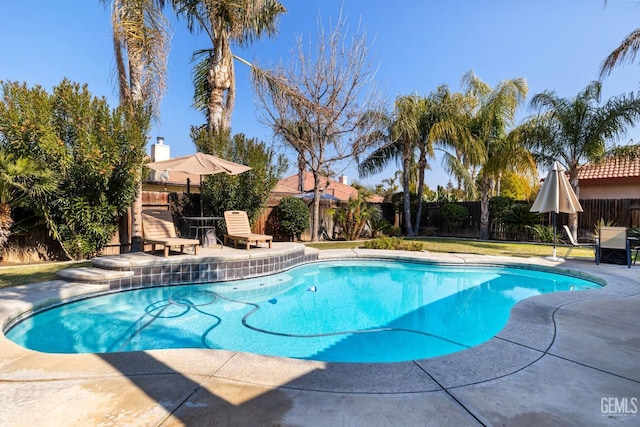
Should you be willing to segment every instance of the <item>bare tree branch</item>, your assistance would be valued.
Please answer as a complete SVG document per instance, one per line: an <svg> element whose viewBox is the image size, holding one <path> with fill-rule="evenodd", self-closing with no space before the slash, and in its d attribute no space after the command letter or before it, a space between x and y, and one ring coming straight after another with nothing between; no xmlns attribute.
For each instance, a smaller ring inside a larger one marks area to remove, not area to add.
<svg viewBox="0 0 640 427"><path fill-rule="evenodd" d="M370 136L379 130L382 124L384 100L374 88L375 68L367 61L368 49L364 32L358 32L349 38L346 21L341 17L327 34L319 23L319 36L316 44L304 45L302 37L298 36L292 62L289 66L280 65L270 70L264 70L254 67L253 79L258 101L263 107L263 120L272 127L275 134L296 151L314 177L314 194L312 222L312 240L318 239L319 200L322 183L326 181L327 171L344 160L360 155L378 141Z"/></svg>

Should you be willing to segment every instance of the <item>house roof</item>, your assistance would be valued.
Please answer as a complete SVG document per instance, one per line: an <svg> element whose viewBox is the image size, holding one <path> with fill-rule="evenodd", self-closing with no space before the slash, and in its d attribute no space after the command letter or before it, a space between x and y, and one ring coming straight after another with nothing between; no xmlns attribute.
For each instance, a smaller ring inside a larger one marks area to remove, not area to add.
<svg viewBox="0 0 640 427"><path fill-rule="evenodd" d="M273 193L283 194L294 195L299 194L298 190L288 187L287 186L283 184L282 180L279 180L272 192Z"/></svg>
<svg viewBox="0 0 640 427"><path fill-rule="evenodd" d="M367 202L372 203L376 203L380 204L384 202L384 196L377 194L371 194L371 195L367 197Z"/></svg>
<svg viewBox="0 0 640 427"><path fill-rule="evenodd" d="M358 190L352 186L330 179L328 185L322 194L334 197L341 201L347 201L351 198L355 200L358 196ZM188 177L192 187L199 187L200 183L200 176L196 174L191 174L172 171L165 171L164 174L169 179L161 181L154 181L150 178L145 182L152 183L160 183L166 185L186 186ZM283 195L295 195L300 194L298 187L298 175L297 174L281 179L277 184L272 193ZM313 174L307 170L304 176L303 193L313 192ZM373 203L382 203L384 197L374 194L367 198L367 201ZM323 184L326 184L327 178L321 177Z"/></svg>
<svg viewBox="0 0 640 427"><path fill-rule="evenodd" d="M348 201L350 198L355 199L358 197L358 193L357 189L351 186L329 179L327 184L327 180L325 177L321 177L321 184L326 187L323 192L324 194L328 194L337 198L342 201ZM298 186L298 174L293 175L282 179L278 182L278 187L276 188L287 189L295 193L299 193ZM303 189L303 193L313 191L314 183L313 174L309 171L304 172Z"/></svg>
<svg viewBox="0 0 640 427"><path fill-rule="evenodd" d="M579 181L610 179L640 178L640 157L633 160L623 159L616 159L614 158L605 160L599 163L587 164L580 168L578 175Z"/></svg>

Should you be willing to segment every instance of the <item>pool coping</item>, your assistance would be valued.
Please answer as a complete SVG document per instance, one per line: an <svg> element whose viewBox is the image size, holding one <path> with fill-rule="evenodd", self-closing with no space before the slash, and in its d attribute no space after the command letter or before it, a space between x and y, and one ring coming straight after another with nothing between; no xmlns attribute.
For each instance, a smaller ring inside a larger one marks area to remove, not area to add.
<svg viewBox="0 0 640 427"><path fill-rule="evenodd" d="M553 351L558 335L567 326L557 320L578 313L581 305L614 302L627 298L637 298L640 294L640 278L636 265L630 271L624 266L595 264L584 260L569 260L560 263L540 258L520 258L421 252L407 252L353 249L316 251L318 260L358 258L400 259L441 264L488 265L503 265L567 273L608 282L604 289L546 294L525 299L515 305L506 326L493 338L477 347L440 357L399 363L334 363L309 361L218 350L162 350L102 355L85 354L61 355L40 353L19 347L2 335L0 339L0 398L3 383L22 382L42 385L65 378L100 379L116 376L130 378L170 375L207 378L211 382L231 388L243 387L264 390L279 390L285 394L314 393L356 396L422 396L434 393L460 402L456 395L515 377L552 357L558 357ZM56 298L71 298L107 290L109 285L59 281L0 290L0 318L4 327L13 318L36 307L54 303ZM192 415L177 416L183 420L202 411L189 407L189 400L182 399L168 405L147 403L170 419L185 411ZM496 421L495 414L463 405L458 408L465 419L474 423L489 424ZM632 369L609 374L624 379L625 388L629 381L640 388L640 376ZM231 261L266 256L258 251L240 252L232 251L227 256ZM275 251L300 250L296 245L287 245ZM124 408L110 407L105 413L122 412ZM560 358L571 360L582 357L564 354ZM628 319L631 324L640 322L640 312L637 319ZM92 399L101 400L106 396L92 395ZM202 384L197 387L201 392L208 387ZM26 412L15 416L29 418ZM203 257L221 257L208 253Z"/></svg>

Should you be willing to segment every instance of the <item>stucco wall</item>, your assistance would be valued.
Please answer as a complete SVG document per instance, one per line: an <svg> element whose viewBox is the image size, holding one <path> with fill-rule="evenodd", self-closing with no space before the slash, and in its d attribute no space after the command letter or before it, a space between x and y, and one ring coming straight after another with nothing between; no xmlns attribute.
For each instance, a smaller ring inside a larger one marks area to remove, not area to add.
<svg viewBox="0 0 640 427"><path fill-rule="evenodd" d="M580 183L580 190L579 199L613 199L640 198L640 184L636 183L612 184L592 184L588 185Z"/></svg>

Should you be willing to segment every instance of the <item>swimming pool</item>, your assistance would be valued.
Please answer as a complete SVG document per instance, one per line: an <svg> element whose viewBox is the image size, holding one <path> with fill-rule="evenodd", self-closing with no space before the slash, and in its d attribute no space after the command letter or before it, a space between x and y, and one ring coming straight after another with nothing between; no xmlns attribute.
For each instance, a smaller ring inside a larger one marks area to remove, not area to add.
<svg viewBox="0 0 640 427"><path fill-rule="evenodd" d="M27 348L50 353L93 353L131 351L164 348L211 348L334 362L395 362L433 357L466 349L490 339L506 324L511 307L524 298L547 292L598 288L597 283L554 273L503 267L476 267L450 266L394 261L350 260L307 264L276 275L247 280L208 284L147 288L90 298L58 306L36 314L14 325L5 333L8 338Z"/></svg>

